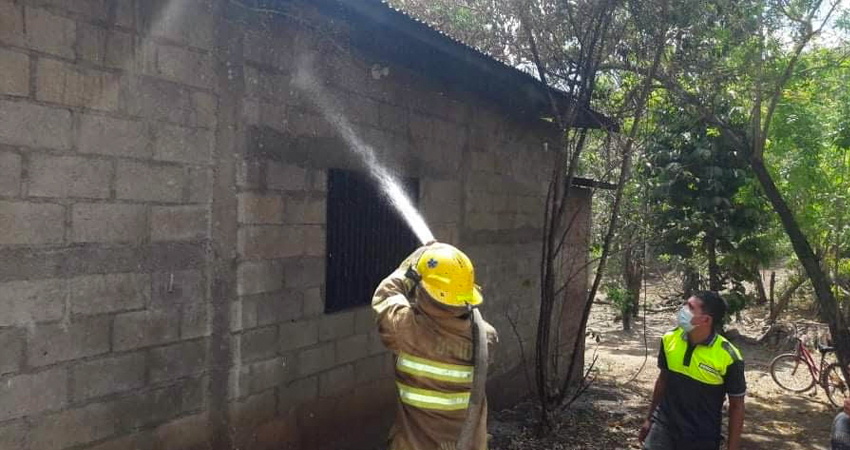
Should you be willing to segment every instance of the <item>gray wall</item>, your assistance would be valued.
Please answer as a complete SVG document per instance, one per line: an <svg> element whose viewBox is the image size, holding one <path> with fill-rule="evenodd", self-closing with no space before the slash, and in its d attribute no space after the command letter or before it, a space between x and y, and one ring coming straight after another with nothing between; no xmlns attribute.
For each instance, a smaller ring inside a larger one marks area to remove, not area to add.
<svg viewBox="0 0 850 450"><path fill-rule="evenodd" d="M360 132L399 175L419 178L421 210L439 239L461 246L474 259L487 301L485 316L502 332L494 369L495 402L507 402L526 391L519 340L509 324L513 320L530 357L538 294L539 234L551 155L543 151L550 128L515 121L498 107L345 45L346 24L329 21L308 7L297 7L287 16L262 14L200 0L0 0L0 275L0 449L184 449L235 446L242 448L354 448L381 440L395 411L391 356L380 346L368 307L324 315L326 173L329 168L362 169L315 107L291 82L294 60L313 54L318 78ZM590 193L576 188L572 211L579 214L569 244L579 270L587 259ZM569 307L580 308L587 276L578 276ZM373 65L389 68L388 76L372 77ZM565 314L567 325L577 327L575 315Z"/></svg>

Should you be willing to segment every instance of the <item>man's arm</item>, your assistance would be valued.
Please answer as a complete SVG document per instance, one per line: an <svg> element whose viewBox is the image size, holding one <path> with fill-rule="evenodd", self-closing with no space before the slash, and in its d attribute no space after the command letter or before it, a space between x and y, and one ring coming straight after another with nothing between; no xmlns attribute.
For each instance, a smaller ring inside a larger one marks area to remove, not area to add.
<svg viewBox="0 0 850 450"><path fill-rule="evenodd" d="M652 423L651 419L654 412L660 403L666 389L667 375L667 369L661 369L659 375L656 380L649 410L639 433L639 441L643 442L651 429Z"/></svg>
<svg viewBox="0 0 850 450"><path fill-rule="evenodd" d="M729 396L729 435L728 450L740 450L741 446L741 437L743 426L745 409L744 402L744 396Z"/></svg>
<svg viewBox="0 0 850 450"><path fill-rule="evenodd" d="M405 335L401 330L408 326L412 318L411 306L409 296L413 294L414 281L406 276L407 270L414 264L425 249L423 245L401 263L397 269L378 285L372 299L372 308L376 315L376 321L381 339L385 346L395 352L402 350L404 343L399 340Z"/></svg>

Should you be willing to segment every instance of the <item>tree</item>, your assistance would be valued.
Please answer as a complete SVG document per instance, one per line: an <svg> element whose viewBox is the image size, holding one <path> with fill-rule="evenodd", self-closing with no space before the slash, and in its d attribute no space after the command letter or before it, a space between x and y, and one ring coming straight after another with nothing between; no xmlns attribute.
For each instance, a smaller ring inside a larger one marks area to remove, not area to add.
<svg viewBox="0 0 850 450"><path fill-rule="evenodd" d="M684 0L678 9L681 13L672 26L672 44L662 70L653 76L678 102L689 107L718 129L731 144L744 150L743 154L786 231L797 257L807 273L838 350L837 354L847 377L846 367L850 361L850 333L838 308L832 285L801 226L775 182L765 162L765 152L777 107L790 80L800 75L798 63L804 51L830 22L839 5L839 1L807 0L751 0L732 3L720 2L709 5L698 1ZM735 121L731 123L717 113L716 105L724 102L732 103ZM744 132L735 123L749 124ZM640 72L640 68L624 68Z"/></svg>
<svg viewBox="0 0 850 450"><path fill-rule="evenodd" d="M651 219L658 234L655 241L659 252L687 260L693 271L698 271L697 261L705 261L708 269L708 288L715 291L728 290L727 299L736 306L734 313L746 304L748 297L743 282L760 282L759 268L770 259L775 247L769 239L762 239L770 224L762 219L766 208L763 196L746 195L746 189L755 183L745 161L736 155L742 151L720 137L720 131L668 102L662 102L656 109L656 128L646 145L648 176L654 190L649 194L652 207Z"/></svg>

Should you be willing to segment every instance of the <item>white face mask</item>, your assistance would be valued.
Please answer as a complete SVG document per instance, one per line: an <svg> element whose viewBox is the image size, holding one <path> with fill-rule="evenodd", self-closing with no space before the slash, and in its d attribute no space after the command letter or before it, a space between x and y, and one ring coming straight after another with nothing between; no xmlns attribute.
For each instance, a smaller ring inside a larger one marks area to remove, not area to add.
<svg viewBox="0 0 850 450"><path fill-rule="evenodd" d="M685 332L689 332L693 330L694 326L691 322L693 318L693 315L687 306L683 306L678 313L677 318L678 326L682 328Z"/></svg>

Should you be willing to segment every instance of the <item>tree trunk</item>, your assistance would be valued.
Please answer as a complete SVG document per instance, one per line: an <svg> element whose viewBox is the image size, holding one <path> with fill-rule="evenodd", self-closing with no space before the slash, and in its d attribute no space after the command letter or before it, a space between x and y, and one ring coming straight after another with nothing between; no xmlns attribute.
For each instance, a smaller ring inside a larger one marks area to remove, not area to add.
<svg viewBox="0 0 850 450"><path fill-rule="evenodd" d="M699 273L693 266L687 265L684 270L682 287L684 296L685 299L689 298L694 292L699 290L700 286L700 278Z"/></svg>
<svg viewBox="0 0 850 450"><path fill-rule="evenodd" d="M632 316L630 313L626 313L622 315L623 330L626 331L630 331L631 329L631 324Z"/></svg>
<svg viewBox="0 0 850 450"><path fill-rule="evenodd" d="M765 194L779 216L796 254L811 282L824 317L828 323L831 335L837 351L837 355L845 379L850 379L847 368L850 363L850 333L845 324L832 291L832 287L808 241L787 204L772 179L764 163L759 154L755 153L750 159L750 164L756 175Z"/></svg>
<svg viewBox="0 0 850 450"><path fill-rule="evenodd" d="M773 316L774 307L775 291L776 275L776 271L771 271L770 283L769 302L769 314Z"/></svg>
<svg viewBox="0 0 850 450"><path fill-rule="evenodd" d="M770 324L775 323L779 316L785 309L796 291L804 284L807 279L806 277L801 275L796 278L787 288L785 292L783 292L779 299L777 304L773 307L767 321Z"/></svg>
<svg viewBox="0 0 850 450"><path fill-rule="evenodd" d="M768 300L766 291L762 277L761 272L757 268L754 270L755 276L755 282L758 294L758 299L757 304L762 305L766 304Z"/></svg>
<svg viewBox="0 0 850 450"><path fill-rule="evenodd" d="M720 270L717 262L716 237L710 232L705 239L706 248L708 255L709 283L709 289L712 291L719 292L722 288L720 277Z"/></svg>
<svg viewBox="0 0 850 450"><path fill-rule="evenodd" d="M636 249L636 246L630 246L624 252L624 257L623 278L624 284L629 296L631 305L631 316L638 317L640 306L639 304L640 292L643 280L643 269L642 252Z"/></svg>

